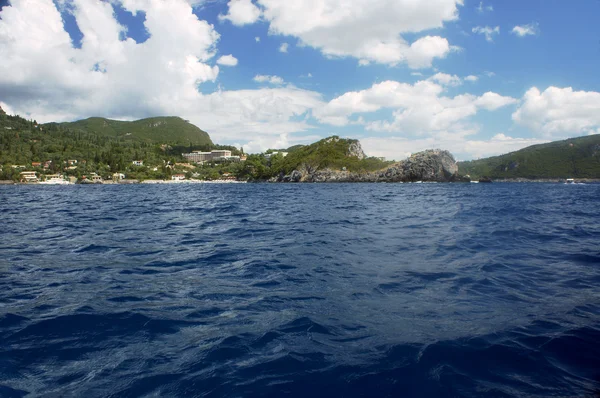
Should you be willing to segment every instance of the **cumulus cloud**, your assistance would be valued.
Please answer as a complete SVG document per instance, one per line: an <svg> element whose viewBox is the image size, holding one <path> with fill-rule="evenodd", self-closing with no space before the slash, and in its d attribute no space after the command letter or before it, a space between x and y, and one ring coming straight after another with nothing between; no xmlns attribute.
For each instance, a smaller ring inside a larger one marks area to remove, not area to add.
<svg viewBox="0 0 600 398"><path fill-rule="evenodd" d="M474 82L478 81L479 77L474 75L470 75L464 78L465 81Z"/></svg>
<svg viewBox="0 0 600 398"><path fill-rule="evenodd" d="M261 41L260 37L256 36L255 38L255 42L257 42L257 43Z"/></svg>
<svg viewBox="0 0 600 398"><path fill-rule="evenodd" d="M542 92L534 86L526 92L518 109L513 113L512 117L515 122L528 128L542 137L556 139L588 134L600 133L600 92L575 91L570 87L564 88L550 87Z"/></svg>
<svg viewBox="0 0 600 398"><path fill-rule="evenodd" d="M290 134L309 130L313 128L305 119L306 114L312 109L322 106L323 102L320 94L316 92L289 87L265 88L249 90L221 91L202 96L194 103L189 104L182 110L180 106L175 107L170 114L180 111L191 121L209 132L219 140L238 141L240 137L264 140L270 142L276 139L282 134Z"/></svg>
<svg viewBox="0 0 600 398"><path fill-rule="evenodd" d="M283 84L284 82L283 78L273 75L256 75L253 79L255 82L264 83L264 82L272 84L279 85Z"/></svg>
<svg viewBox="0 0 600 398"><path fill-rule="evenodd" d="M462 82L461 78L456 75L451 75L444 73L436 73L436 74L430 77L429 80L436 82L444 86L448 86L452 87L461 85L463 83Z"/></svg>
<svg viewBox="0 0 600 398"><path fill-rule="evenodd" d="M287 43L282 43L279 48L279 52L285 53L289 52L288 51L289 44Z"/></svg>
<svg viewBox="0 0 600 398"><path fill-rule="evenodd" d="M472 32L477 34L481 34L485 36L485 37L488 42L493 42L493 37L494 35L498 35L500 32L500 27L498 26L492 28L488 26L483 27L479 26L472 28Z"/></svg>
<svg viewBox="0 0 600 398"><path fill-rule="evenodd" d="M228 3L228 13L225 15L219 15L219 20L229 20L233 24L237 26L241 26L254 23L260 19L261 11L251 0L230 0Z"/></svg>
<svg viewBox="0 0 600 398"><path fill-rule="evenodd" d="M64 30L61 15L52 0L12 0L11 5L2 9L0 23L0 88L4 110L42 121L68 121L93 116L100 116L128 120L159 115L178 115L207 130L217 142L236 141L249 135L265 142L278 139L279 135L305 131L313 127L304 120L306 114L323 103L319 93L291 87L263 88L255 90L219 91L203 95L198 89L203 83L216 80L220 68L213 64L219 35L212 26L192 13L192 6L185 0L122 0L122 7L131 12L145 11L145 26L150 36L144 43L136 43L133 39L122 40L123 27L116 21L111 2L72 0L72 12L83 35L81 48L73 48L69 34ZM233 57L220 57L221 64L233 64Z"/></svg>
<svg viewBox="0 0 600 398"><path fill-rule="evenodd" d="M520 37L524 37L530 35L537 35L539 32L539 24L535 23L519 26L515 26L512 30L511 32L516 35Z"/></svg>
<svg viewBox="0 0 600 398"><path fill-rule="evenodd" d="M156 114L162 114L161 105L175 99L185 101L197 97L197 85L217 79L219 67L207 64L214 56L219 35L210 24L197 18L192 12L191 6L185 1L173 1L168 4L157 0L141 2L133 0L124 0L122 4L129 12L146 11L145 26L152 36L143 43L136 43L133 39L119 40L125 28L116 21L111 3L72 0L72 12L83 35L81 48L73 48L68 34L64 29L61 15L51 0L13 0L10 6L3 8L0 23L0 51L3 60L0 64L0 90L5 101L10 102L14 110L22 114L30 113L38 115L38 120L68 120L84 115L102 114L119 118Z"/></svg>
<svg viewBox="0 0 600 398"><path fill-rule="evenodd" d="M514 138L500 133L490 138L470 139L463 134L437 134L430 137L415 139L397 136L387 137L372 137L361 139L362 147L369 156L382 156L389 160L401 160L408 157L413 153L433 148L440 148L449 150L457 160L468 160L499 155L514 151L533 145L544 143L549 141L535 138Z"/></svg>
<svg viewBox="0 0 600 398"><path fill-rule="evenodd" d="M492 111L508 105L514 104L518 102L516 99L510 97L502 96L496 93L492 92L487 92L475 100L475 104L479 107L488 110Z"/></svg>
<svg viewBox="0 0 600 398"><path fill-rule="evenodd" d="M386 81L375 84L366 90L349 92L334 99L321 108L313 110L313 114L322 122L337 126L347 126L350 122L350 117L355 114L375 112L386 108L392 110L392 120L382 120L364 122L366 130L378 132L399 133L410 135L424 135L444 131L463 131L468 128L468 118L474 115L481 109L490 110L495 110L501 107L516 103L516 99L489 92L479 97L469 94L464 94L453 97L444 96L445 88L442 84L438 84L431 80L418 81L414 85L392 81ZM441 80L453 81L453 77L445 78Z"/></svg>
<svg viewBox="0 0 600 398"><path fill-rule="evenodd" d="M463 4L463 0L433 0L417 2L413 0L359 0L350 2L337 0L303 1L258 0L264 11L264 19L270 23L270 33L297 37L302 45L318 49L327 57L354 57L360 60L391 65L405 63L414 68L430 67L434 59L446 57L453 49L445 38L438 36L421 36L411 43L403 38L402 34L416 34L429 30L443 27L444 23L458 19L458 7Z"/></svg>
<svg viewBox="0 0 600 398"><path fill-rule="evenodd" d="M225 66L236 66L238 63L238 59L234 57L234 56L230 54L231 55L226 55L222 56L217 60L217 64Z"/></svg>

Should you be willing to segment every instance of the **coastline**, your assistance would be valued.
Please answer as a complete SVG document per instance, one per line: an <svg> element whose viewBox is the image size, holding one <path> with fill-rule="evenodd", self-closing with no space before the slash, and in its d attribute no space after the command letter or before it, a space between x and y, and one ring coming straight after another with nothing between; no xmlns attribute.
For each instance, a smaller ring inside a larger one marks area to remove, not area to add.
<svg viewBox="0 0 600 398"><path fill-rule="evenodd" d="M298 184L295 182L275 182L266 180L258 181L219 180L183 180L179 181L173 180L145 180L141 181L135 180L107 181L100 183L83 183L55 184L26 183L22 182L16 182L9 180L0 180L0 185L37 185L41 186L70 185L120 185L143 184L234 184L257 183L263 183L276 184L280 183L289 184ZM491 180L495 183L542 183L565 184L565 179L554 178L538 179L512 178L514 179L503 179ZM365 181L324 181L316 183L381 183L401 184L430 183L447 183L451 184L460 183L469 183L467 182L445 182L425 181L407 182ZM593 184L600 183L600 179L584 178L579 179L575 179L576 183L583 184ZM316 182L297 182L301 184L306 183L314 183ZM475 180L470 183L478 183Z"/></svg>
<svg viewBox="0 0 600 398"><path fill-rule="evenodd" d="M56 184L42 184L38 182L16 182L9 180L0 180L0 185L31 185L42 186L87 185L119 185L142 184L232 184L247 183L247 181L227 180L183 180L179 181L175 180L145 180L141 181L135 180L107 181L95 183L78 183Z"/></svg>

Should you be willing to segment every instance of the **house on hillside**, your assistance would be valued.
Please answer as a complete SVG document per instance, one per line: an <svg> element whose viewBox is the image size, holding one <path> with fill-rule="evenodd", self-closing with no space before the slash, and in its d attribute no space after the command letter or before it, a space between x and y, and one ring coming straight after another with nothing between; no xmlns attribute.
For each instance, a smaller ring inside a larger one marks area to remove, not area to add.
<svg viewBox="0 0 600 398"><path fill-rule="evenodd" d="M39 181L35 171L24 171L20 173L21 178L21 182L30 183L34 183Z"/></svg>
<svg viewBox="0 0 600 398"><path fill-rule="evenodd" d="M143 166L143 161L139 160L134 160L136 161L132 161L132 164L135 166Z"/></svg>
<svg viewBox="0 0 600 398"><path fill-rule="evenodd" d="M264 155L265 159L269 159L273 156L279 154L283 155L282 156L282 157L286 157L288 154L288 152L282 152L274 151L270 153L268 153Z"/></svg>
<svg viewBox="0 0 600 398"><path fill-rule="evenodd" d="M172 181L181 181L185 180L186 177L185 174L173 174L171 178Z"/></svg>

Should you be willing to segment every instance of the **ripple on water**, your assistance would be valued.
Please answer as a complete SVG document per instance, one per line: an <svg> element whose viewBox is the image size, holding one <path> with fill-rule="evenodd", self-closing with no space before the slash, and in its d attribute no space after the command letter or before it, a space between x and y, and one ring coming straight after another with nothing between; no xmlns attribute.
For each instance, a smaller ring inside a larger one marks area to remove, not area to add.
<svg viewBox="0 0 600 398"><path fill-rule="evenodd" d="M597 205L600 185L571 187L555 184L200 184L190 185L76 187L66 190L23 186L0 186L2 219L0 259L0 396L193 396L216 397L314 396L501 397L594 396L600 389L600 209Z"/></svg>

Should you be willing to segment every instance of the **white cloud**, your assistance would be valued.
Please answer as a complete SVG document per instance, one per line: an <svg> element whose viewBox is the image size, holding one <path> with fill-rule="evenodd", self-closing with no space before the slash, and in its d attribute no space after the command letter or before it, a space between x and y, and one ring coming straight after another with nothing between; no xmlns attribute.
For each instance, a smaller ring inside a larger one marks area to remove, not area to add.
<svg viewBox="0 0 600 398"><path fill-rule="evenodd" d="M437 73L428 79L436 82L444 86L448 86L452 87L461 85L462 83L461 78L455 75L451 75L444 73Z"/></svg>
<svg viewBox="0 0 600 398"><path fill-rule="evenodd" d="M478 7L476 9L479 13L490 12L494 10L493 7L494 6L489 5L485 6L483 2L480 2Z"/></svg>
<svg viewBox="0 0 600 398"><path fill-rule="evenodd" d="M263 83L265 82L276 85L280 85L284 83L284 79L278 76L264 75L257 75L252 79L256 82Z"/></svg>
<svg viewBox="0 0 600 398"><path fill-rule="evenodd" d="M9 105L1 101L0 102L0 107L6 114L11 115L16 115L16 114Z"/></svg>
<svg viewBox="0 0 600 398"><path fill-rule="evenodd" d="M263 88L256 90L221 91L199 97L194 103L174 105L170 114L177 112L207 131L218 141L226 140L231 141L238 141L242 138L262 139L269 142L278 138L280 134L289 134L309 130L313 127L304 120L294 121L312 109L322 106L321 94L288 86L276 88Z"/></svg>
<svg viewBox="0 0 600 398"><path fill-rule="evenodd" d="M522 37L530 35L535 35L539 34L539 24L535 23L525 25L521 26L515 26L512 30L511 32L516 35L520 37Z"/></svg>
<svg viewBox="0 0 600 398"><path fill-rule="evenodd" d="M362 123L368 131L380 132L399 133L410 135L429 135L442 132L462 132L474 129L469 124L469 118L482 109L489 110L495 110L501 107L516 103L516 99L489 92L479 97L469 94L464 94L453 97L447 97L442 95L445 91L445 87L430 80L418 81L414 85L392 81L386 81L375 84L370 88L360 91L348 92L332 100L324 106L313 110L313 114L319 121L336 126L345 126L351 123L350 118L354 114L375 112L384 109L392 109L392 120L376 120ZM441 80L454 81L451 76Z"/></svg>
<svg viewBox="0 0 600 398"><path fill-rule="evenodd" d="M287 43L282 43L279 48L279 52L285 53L289 52L288 51L289 44Z"/></svg>
<svg viewBox="0 0 600 398"><path fill-rule="evenodd" d="M255 39L255 40L257 43L261 41L260 37L256 36Z"/></svg>
<svg viewBox="0 0 600 398"><path fill-rule="evenodd" d="M514 138L500 133L488 139L468 139L462 134L442 134L424 138L414 139L399 136L385 137L374 137L364 138L360 140L365 153L370 156L383 156L390 160L402 160L414 153L428 149L439 148L449 150L457 160L468 160L499 155L518 150L529 146L547 142L546 140L527 138Z"/></svg>
<svg viewBox="0 0 600 398"><path fill-rule="evenodd" d="M236 66L238 63L238 59L233 56L234 55L228 54L230 55L225 55L220 57L217 61L217 64L225 66Z"/></svg>
<svg viewBox="0 0 600 398"><path fill-rule="evenodd" d="M478 81L479 77L474 75L469 75L464 78L465 81L474 82Z"/></svg>
<svg viewBox="0 0 600 398"><path fill-rule="evenodd" d="M492 78L490 77L495 77L496 75L496 73L495 72L488 71L484 72L484 74L486 77Z"/></svg>
<svg viewBox="0 0 600 398"><path fill-rule="evenodd" d="M472 28L472 32L477 34L481 34L485 36L485 37L488 42L492 42L493 41L493 37L494 35L498 35L500 32L500 27L496 25L495 29L488 26L483 27L479 26Z"/></svg>
<svg viewBox="0 0 600 398"><path fill-rule="evenodd" d="M219 67L210 65L214 60L219 35L210 24L197 18L186 0L124 0L122 5L131 12L144 11L146 15L145 26L151 36L142 44L130 39L121 41L120 36L124 28L116 22L111 3L82 0L73 0L73 14L84 36L81 49L72 48L70 36L64 31L62 17L51 0L11 0L12 6L3 7L0 22L0 91L3 108L8 112L34 118L41 122L74 120L94 116L128 120L159 115L178 115L208 131L216 142L248 140L262 140L267 143L279 139L279 134L291 134L313 128L303 119L310 110L323 104L320 93L291 87L263 88L255 90L219 91L209 94L198 92L199 84L217 79Z"/></svg>
<svg viewBox="0 0 600 398"><path fill-rule="evenodd" d="M517 103L516 99L509 97L502 96L496 93L492 92L487 92L475 100L475 104L479 107L488 110L493 111L505 106Z"/></svg>
<svg viewBox="0 0 600 398"><path fill-rule="evenodd" d="M219 15L219 20L228 20L236 26L241 26L254 23L260 19L261 11L251 0L230 0L228 3L228 13L225 15Z"/></svg>
<svg viewBox="0 0 600 398"><path fill-rule="evenodd" d="M9 102L14 110L24 115L30 113L37 115L40 120L66 120L85 115L101 114L118 118L160 114L162 104L176 100L185 101L197 97L197 85L217 79L219 67L206 64L213 58L219 35L207 21L198 20L188 3L180 0L167 3L157 0L141 2L126 0L122 3L125 9L134 12L141 10L146 12L145 26L152 36L143 43L137 44L133 39L119 40L124 28L115 20L112 5L105 2L73 1L73 14L83 35L81 49L72 48L69 34L64 30L61 16L51 0L12 0L12 6L3 8L0 23L0 51L2 58L0 65L0 89L4 101Z"/></svg>
<svg viewBox="0 0 600 398"><path fill-rule="evenodd" d="M600 133L600 92L575 91L570 87L565 88L549 87L543 93L535 86L526 92L519 108L513 113L512 117L515 122L529 128L535 133L543 137L556 139L596 133Z"/></svg>
<svg viewBox="0 0 600 398"><path fill-rule="evenodd" d="M327 57L353 57L360 60L391 65L405 63L414 68L430 67L435 58L445 58L452 50L448 40L439 36L421 36L411 43L403 38L403 34L416 34L429 30L443 27L443 23L458 20L458 7L463 4L463 0L431 0L427 1L401 0L363 0L349 1L335 0L301 1L259 0L259 4L264 8L264 17L270 24L270 33L300 38L300 44L318 49Z"/></svg>

